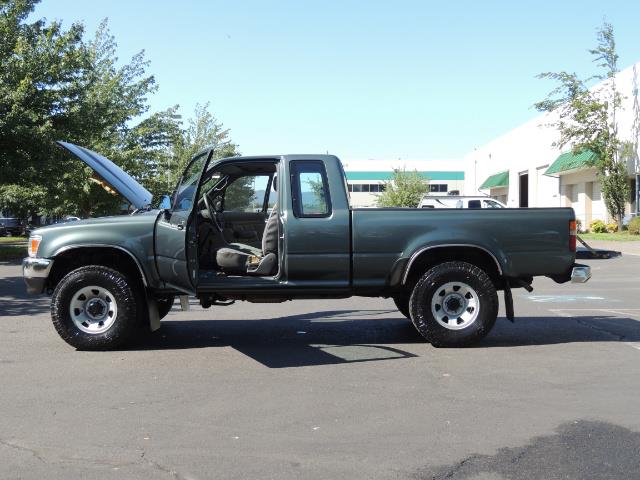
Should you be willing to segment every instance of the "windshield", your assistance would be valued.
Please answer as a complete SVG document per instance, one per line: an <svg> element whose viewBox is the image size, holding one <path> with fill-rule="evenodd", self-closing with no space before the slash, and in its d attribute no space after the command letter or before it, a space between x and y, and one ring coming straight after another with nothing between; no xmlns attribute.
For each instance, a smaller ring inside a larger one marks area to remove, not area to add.
<svg viewBox="0 0 640 480"><path fill-rule="evenodd" d="M173 204L173 210L190 210L193 205L200 177L204 167L204 165L208 157L208 151L194 158L185 171L176 192Z"/></svg>

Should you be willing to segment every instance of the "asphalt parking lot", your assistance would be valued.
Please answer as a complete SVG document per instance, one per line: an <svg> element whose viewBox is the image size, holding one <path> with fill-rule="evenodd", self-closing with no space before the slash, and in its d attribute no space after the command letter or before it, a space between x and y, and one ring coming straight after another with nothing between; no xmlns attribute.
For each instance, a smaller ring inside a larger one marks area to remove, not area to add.
<svg viewBox="0 0 640 480"><path fill-rule="evenodd" d="M594 278L586 285L557 285L549 280L537 280L534 292L514 291L517 319L513 325L501 315L493 332L478 347L463 349L436 349L425 343L388 300L359 298L336 301L300 301L274 305L239 303L229 307L171 312L161 329L143 343L126 350L100 353L75 351L58 337L50 322L47 297L27 298L16 262L0 265L0 479L138 478L181 479L374 479L640 479L640 299L638 283L640 256L591 261Z"/></svg>

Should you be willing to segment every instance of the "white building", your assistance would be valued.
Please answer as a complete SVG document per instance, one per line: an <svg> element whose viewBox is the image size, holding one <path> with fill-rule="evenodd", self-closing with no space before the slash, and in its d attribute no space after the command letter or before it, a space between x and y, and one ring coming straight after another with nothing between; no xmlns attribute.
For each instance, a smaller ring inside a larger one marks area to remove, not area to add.
<svg viewBox="0 0 640 480"><path fill-rule="evenodd" d="M391 180L394 169L404 168L408 171L417 171L428 180L431 194L447 195L447 193L457 191L461 193L465 186L465 179L464 164L459 160L380 160L376 159L360 160L343 160L342 160L345 171L350 195L350 202L353 207L375 207L377 197L384 187L385 182Z"/></svg>
<svg viewBox="0 0 640 480"><path fill-rule="evenodd" d="M555 120L555 113L545 113L465 155L464 159L465 181L464 194L471 195L486 193L512 207L551 207L564 206L573 207L583 226L587 227L592 220L610 221L600 190L600 185L594 168L589 168L584 164L590 157L589 151L577 156L572 155L568 146L560 151L551 145L560 138L558 131L547 125ZM638 88L640 72L640 62L620 72L616 77L617 87L624 97L622 108L616 113L620 138L635 144L635 157L628 166L632 195L627 206L627 213L637 213L639 204L637 183L640 179L640 166L638 160L638 130L640 126L640 107L638 103Z"/></svg>

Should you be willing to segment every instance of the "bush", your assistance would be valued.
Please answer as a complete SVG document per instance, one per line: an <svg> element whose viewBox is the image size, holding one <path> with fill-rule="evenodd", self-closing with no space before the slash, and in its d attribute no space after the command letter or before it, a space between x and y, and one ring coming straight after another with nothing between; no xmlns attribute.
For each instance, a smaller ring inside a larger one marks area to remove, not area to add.
<svg viewBox="0 0 640 480"><path fill-rule="evenodd" d="M628 224L628 230L630 234L636 235L640 235L640 217L636 216L637 217L632 218Z"/></svg>
<svg viewBox="0 0 640 480"><path fill-rule="evenodd" d="M618 231L618 227L617 223L608 223L607 225L606 223L606 228L607 232L612 233L614 233Z"/></svg>
<svg viewBox="0 0 640 480"><path fill-rule="evenodd" d="M590 231L593 233L606 233L607 229L606 225L605 224L602 220L593 220L590 224Z"/></svg>

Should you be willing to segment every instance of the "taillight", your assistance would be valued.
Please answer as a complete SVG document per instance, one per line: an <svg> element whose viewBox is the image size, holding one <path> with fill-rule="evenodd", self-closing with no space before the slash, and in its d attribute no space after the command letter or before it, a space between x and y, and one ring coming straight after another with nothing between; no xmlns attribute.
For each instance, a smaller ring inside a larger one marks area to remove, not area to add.
<svg viewBox="0 0 640 480"><path fill-rule="evenodd" d="M576 222L577 221L573 220L569 222L569 245L570 251L575 252L576 252L576 245L577 227Z"/></svg>

